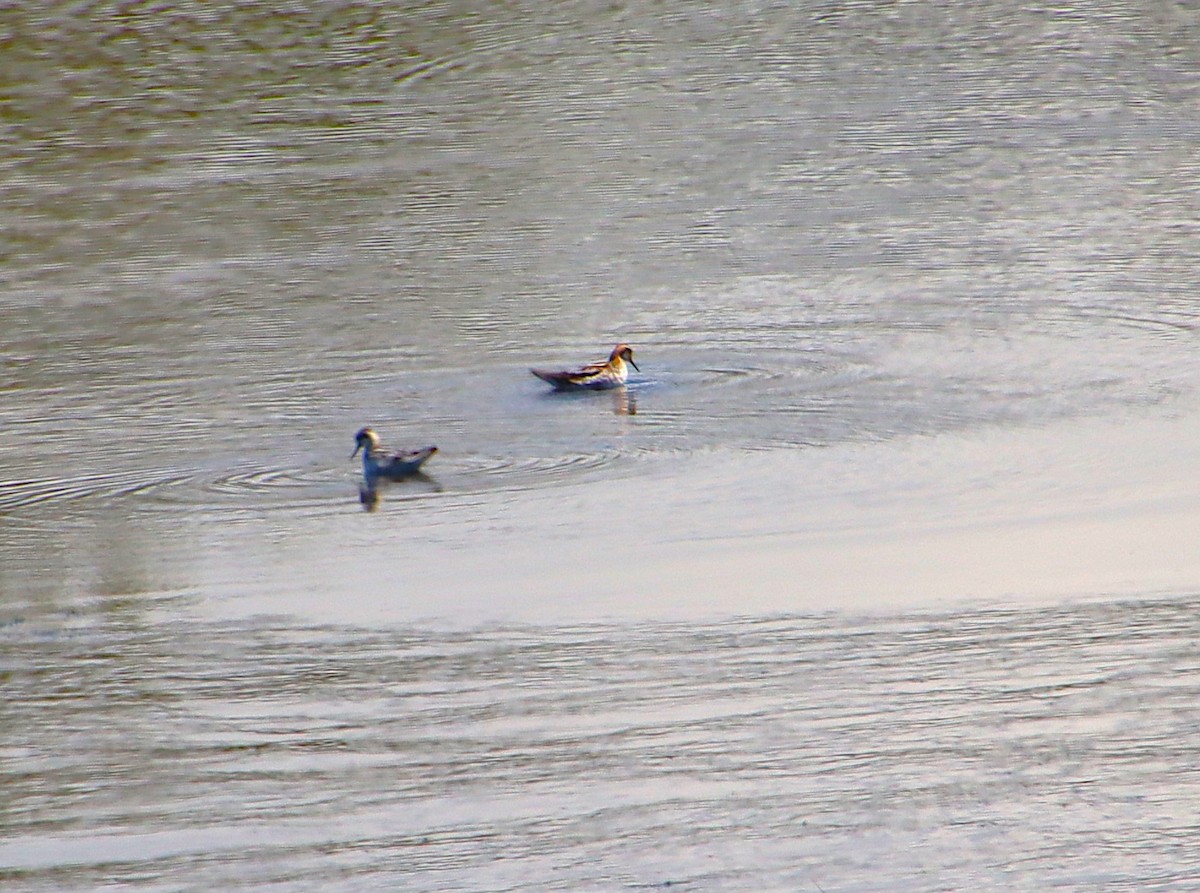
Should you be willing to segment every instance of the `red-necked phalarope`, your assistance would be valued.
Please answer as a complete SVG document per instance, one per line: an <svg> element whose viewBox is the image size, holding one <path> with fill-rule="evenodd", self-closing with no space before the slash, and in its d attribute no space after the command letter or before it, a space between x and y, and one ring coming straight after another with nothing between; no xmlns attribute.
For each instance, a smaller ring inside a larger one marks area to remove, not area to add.
<svg viewBox="0 0 1200 893"><path fill-rule="evenodd" d="M536 369L530 370L536 377L553 385L556 390L585 389L605 389L617 387L625 384L628 375L627 362L640 372L633 360L633 349L627 344L621 343L614 348L606 362L600 362L588 365L576 370L562 371L551 371Z"/></svg>
<svg viewBox="0 0 1200 893"><path fill-rule="evenodd" d="M431 446L415 451L390 453L381 445L379 437L371 427L364 427L355 435L356 447L350 458L354 458L361 448L363 452L363 472L365 481L370 485L381 478L396 480L417 473L421 467L437 450L437 446Z"/></svg>

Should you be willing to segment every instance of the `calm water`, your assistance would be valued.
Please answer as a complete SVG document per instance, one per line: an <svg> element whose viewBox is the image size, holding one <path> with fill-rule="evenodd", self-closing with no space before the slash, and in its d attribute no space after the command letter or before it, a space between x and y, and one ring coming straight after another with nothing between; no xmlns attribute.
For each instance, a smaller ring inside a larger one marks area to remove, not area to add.
<svg viewBox="0 0 1200 893"><path fill-rule="evenodd" d="M0 877L6 889L207 889L1184 890L1200 885L1195 737L1200 500L1200 272L1200 13L1177 5L1132 2L1074 14L994 1L953 10L924 4L356 4L259 7L27 4L0 12L0 826ZM352 433L370 422L395 446L439 445L427 476L387 488L372 513L359 503ZM642 372L620 393L554 397L526 368L597 360L619 339L633 342Z"/></svg>

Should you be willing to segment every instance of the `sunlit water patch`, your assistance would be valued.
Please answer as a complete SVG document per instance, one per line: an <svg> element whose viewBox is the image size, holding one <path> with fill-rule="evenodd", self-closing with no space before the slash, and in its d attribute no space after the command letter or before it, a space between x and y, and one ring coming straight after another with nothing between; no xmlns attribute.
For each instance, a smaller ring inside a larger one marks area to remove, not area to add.
<svg viewBox="0 0 1200 893"><path fill-rule="evenodd" d="M343 501L357 476L357 462L349 458L354 430L370 423L397 449L437 444L441 451L425 470L438 482L429 492L471 498L637 473L647 460L708 452L829 447L1000 427L1041 426L1076 417L1142 410L1190 393L1195 387L1192 338L1195 312L1173 305L1130 321L1104 304L1045 311L1046 324L966 325L960 315L919 297L906 310L904 295L845 301L794 278L771 277L716 294L689 294L690 320L678 296L664 295L635 314L630 332L641 368L626 387L603 393L555 394L527 373L527 351L511 345L467 365L452 354L417 360L397 352L315 354L310 365L278 365L282 344L246 357L205 379L206 354L174 357L171 376L160 380L123 355L120 344L96 344L94 356L115 378L109 387L79 392L57 388L55 365L39 371L48 382L20 381L11 394L27 393L37 412L21 415L19 400L7 404L8 437L3 448L11 479L0 487L0 508L10 512L115 499L162 507L311 511ZM540 346L537 357L594 359L585 346ZM711 318L697 310L712 301ZM114 371L129 361L131 375Z"/></svg>

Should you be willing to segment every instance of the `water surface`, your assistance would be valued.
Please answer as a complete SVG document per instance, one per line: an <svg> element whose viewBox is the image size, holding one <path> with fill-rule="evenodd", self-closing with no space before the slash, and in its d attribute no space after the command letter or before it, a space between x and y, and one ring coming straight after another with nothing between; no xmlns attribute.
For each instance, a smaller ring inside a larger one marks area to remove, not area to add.
<svg viewBox="0 0 1200 893"><path fill-rule="evenodd" d="M497 628L451 636L410 630L314 629L261 621L251 633L240 625L146 623L143 611L117 610L89 624L9 630L2 658L13 672L6 717L5 880L9 888L70 890L118 884L147 889L659 889L735 890L1184 889L1195 883L1197 781L1189 745L1197 720L1197 603L1140 601L1083 607L871 618L822 615L721 623ZM52 713L57 719L53 742L14 731L41 727Z"/></svg>
<svg viewBox="0 0 1200 893"><path fill-rule="evenodd" d="M0 204L0 772L0 878L12 889L215 888L902 890L1186 889L1196 885L1195 784L1182 742L1193 732L1197 492L1198 15L1180 6L1123 2L1098 10L1042 10L998 0L957 10L922 4L468 4L28 5L0 11ZM426 477L388 487L370 513L360 504L352 434L367 423L398 447L440 446ZM591 361L629 340L643 372L614 394L551 396L526 368Z"/></svg>

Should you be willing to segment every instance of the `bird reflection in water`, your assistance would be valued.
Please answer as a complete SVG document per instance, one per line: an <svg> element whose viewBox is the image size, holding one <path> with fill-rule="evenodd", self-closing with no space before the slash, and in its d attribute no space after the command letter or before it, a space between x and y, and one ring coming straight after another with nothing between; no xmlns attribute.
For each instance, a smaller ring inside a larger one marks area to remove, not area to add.
<svg viewBox="0 0 1200 893"><path fill-rule="evenodd" d="M430 476L422 472L417 472L408 475L402 479L398 480L382 479L364 480L359 486L359 498L364 511L373 512L377 510L382 500L382 493L384 489L392 487L405 487L415 484L424 484L429 492L441 492L443 488Z"/></svg>
<svg viewBox="0 0 1200 893"><path fill-rule="evenodd" d="M637 414L637 406L636 393L630 391L627 387L621 386L610 391L612 403L613 411L616 415L632 416Z"/></svg>

